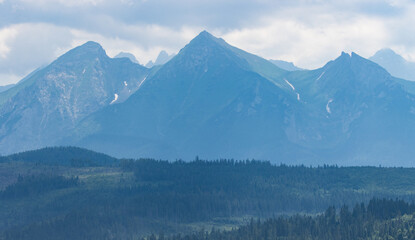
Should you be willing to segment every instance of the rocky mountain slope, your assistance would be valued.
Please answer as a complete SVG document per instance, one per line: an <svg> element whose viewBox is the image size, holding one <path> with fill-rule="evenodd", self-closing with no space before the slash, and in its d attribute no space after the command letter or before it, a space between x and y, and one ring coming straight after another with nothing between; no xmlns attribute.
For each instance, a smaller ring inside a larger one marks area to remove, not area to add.
<svg viewBox="0 0 415 240"><path fill-rule="evenodd" d="M301 107L295 96L289 92L290 87L281 77L285 72L265 60L237 49L205 32L203 32L183 48L177 56L163 66L150 78L145 81L140 89L124 103L103 109L82 122L77 135L79 145L113 154L119 153L124 156L153 156L157 158L183 158L188 159L198 155L210 158L223 157L245 158L250 157L262 158L287 150L287 156L291 147L286 137L284 126L291 123L287 119L296 119L295 115L300 112Z"/></svg>
<svg viewBox="0 0 415 240"><path fill-rule="evenodd" d="M59 58L51 64L32 74L12 88L0 94L0 150L2 154L31 149L54 144L67 133L82 119L92 113L106 106L122 102L135 92L148 73L147 69L124 58L118 59L110 59L99 44L93 42L89 42L70 51Z"/></svg>
<svg viewBox="0 0 415 240"><path fill-rule="evenodd" d="M415 83L393 77L379 65L356 54L343 53L338 58L315 70L289 71L281 69L269 61L234 47L204 31L195 38L167 63L149 70L125 58L113 59L107 57L104 50L96 43L88 43L67 53L50 65L40 70L7 91L0 93L0 152L7 153L50 145L75 145L106 153L118 157L145 157L189 160L197 156L207 159L228 158L244 159L251 158L296 164L387 165L413 166L415 129Z"/></svg>

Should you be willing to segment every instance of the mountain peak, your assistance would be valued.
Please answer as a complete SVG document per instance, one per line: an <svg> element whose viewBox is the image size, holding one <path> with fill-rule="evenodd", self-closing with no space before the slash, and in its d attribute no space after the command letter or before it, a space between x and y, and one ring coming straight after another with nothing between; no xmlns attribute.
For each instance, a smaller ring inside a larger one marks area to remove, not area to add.
<svg viewBox="0 0 415 240"><path fill-rule="evenodd" d="M168 53L164 50L163 50L159 53L158 58L168 57Z"/></svg>
<svg viewBox="0 0 415 240"><path fill-rule="evenodd" d="M196 36L196 38L200 37L209 38L215 38L214 36L205 30L202 30L204 31L200 32L198 36Z"/></svg>
<svg viewBox="0 0 415 240"><path fill-rule="evenodd" d="M381 84L385 85L385 83L390 81L390 74L377 64L367 59L362 57L354 52L349 53L342 52L341 56L325 65L322 70L321 75L317 78L319 83L323 88L338 89L340 85L344 87L347 86L353 86L353 88L365 89L369 92L373 90L374 86L378 86Z"/></svg>
<svg viewBox="0 0 415 240"><path fill-rule="evenodd" d="M368 59L378 64L384 68L394 76L399 78L403 78L403 79L415 81L415 63L409 61L404 58L400 55L395 52L391 49L385 48L380 50L373 56Z"/></svg>
<svg viewBox="0 0 415 240"><path fill-rule="evenodd" d="M340 58L351 58L352 56L352 55L346 52L342 51L341 56L340 54Z"/></svg>
<svg viewBox="0 0 415 240"><path fill-rule="evenodd" d="M162 65L166 63L172 59L176 54L173 53L169 55L165 50L162 50L159 54L154 63L151 59L145 66L148 68L150 68L154 66Z"/></svg>
<svg viewBox="0 0 415 240"><path fill-rule="evenodd" d="M89 47L102 48L102 46L98 43L94 41L88 41L82 45L81 46Z"/></svg>
<svg viewBox="0 0 415 240"><path fill-rule="evenodd" d="M208 32L204 30L192 40L191 41L189 44L190 45L192 45L196 43L201 44L214 43L212 42L223 44L225 43L223 39L219 38L218 38L214 36Z"/></svg>
<svg viewBox="0 0 415 240"><path fill-rule="evenodd" d="M376 52L375 55L370 58L372 60L376 62L394 61L395 62L404 63L406 60L401 56L389 48L385 48Z"/></svg>
<svg viewBox="0 0 415 240"><path fill-rule="evenodd" d="M165 50L162 50L159 54L154 64L155 65L162 65L169 61L169 60L175 56L175 54L173 54L169 55Z"/></svg>
<svg viewBox="0 0 415 240"><path fill-rule="evenodd" d="M343 52L342 52L340 56L333 61L329 62L325 67L338 66L344 69L347 65L351 68L355 68L368 67L366 68L373 67L378 68L379 66L378 65L354 52L349 53Z"/></svg>
<svg viewBox="0 0 415 240"><path fill-rule="evenodd" d="M339 57L338 57L333 61L331 62L338 64L346 64L346 63L350 64L353 62L359 61L361 60L365 60L369 62L369 60L365 59L356 53L354 52L348 53L343 51Z"/></svg>
<svg viewBox="0 0 415 240"><path fill-rule="evenodd" d="M375 55L380 55L378 54L386 55L384 54L389 55L396 55L394 56L399 55L396 52L389 48L382 48L384 49L379 49L381 50L377 51Z"/></svg>
<svg viewBox="0 0 415 240"><path fill-rule="evenodd" d="M327 63L323 68L326 68L339 65L341 66L348 63L350 64L352 56L352 55L349 54L343 51L342 51L340 56L333 60Z"/></svg>
<svg viewBox="0 0 415 240"><path fill-rule="evenodd" d="M181 49L178 55L178 61L184 61L188 62L189 66L201 66L209 62L208 58L214 62L221 61L225 61L228 63L232 62L234 63L238 62L238 64L247 64L246 60L242 60L241 53L228 44L221 38L217 38L206 31L202 31L199 35L192 39L185 47Z"/></svg>
<svg viewBox="0 0 415 240"><path fill-rule="evenodd" d="M76 49L81 50L87 52L105 52L105 51L99 43L93 41L89 41L74 49Z"/></svg>
<svg viewBox="0 0 415 240"><path fill-rule="evenodd" d="M133 54L125 52L121 52L115 56L113 57L116 58L128 58L131 62L139 64L138 60L136 58Z"/></svg>
<svg viewBox="0 0 415 240"><path fill-rule="evenodd" d="M108 58L105 51L99 43L91 41L89 41L79 46L72 49L57 59L56 62L63 62L70 61L68 62L76 61L81 61L79 62L88 61L95 58L101 59Z"/></svg>
<svg viewBox="0 0 415 240"><path fill-rule="evenodd" d="M210 54L214 52L218 53L223 51L223 49L227 49L227 51L232 51L233 47L226 43L222 38L218 38L206 31L202 31L202 32L190 41L185 47L180 50L179 54L190 53L196 57L199 58L203 55L205 57Z"/></svg>

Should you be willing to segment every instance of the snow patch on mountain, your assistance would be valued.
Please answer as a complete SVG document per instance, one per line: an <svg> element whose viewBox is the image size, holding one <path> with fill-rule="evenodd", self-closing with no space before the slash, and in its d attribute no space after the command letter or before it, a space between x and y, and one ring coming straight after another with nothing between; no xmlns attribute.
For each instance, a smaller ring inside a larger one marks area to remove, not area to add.
<svg viewBox="0 0 415 240"><path fill-rule="evenodd" d="M291 87L293 91L295 91L295 87L286 79L284 79L287 84Z"/></svg>
<svg viewBox="0 0 415 240"><path fill-rule="evenodd" d="M144 77L144 78L138 86L138 90L140 88L143 83L144 83L147 78L147 76Z"/></svg>
<svg viewBox="0 0 415 240"><path fill-rule="evenodd" d="M296 94L297 96L297 100L300 101L301 100L300 95L297 91L296 93L296 90L292 83L291 83L286 79L284 79L285 81L291 88Z"/></svg>
<svg viewBox="0 0 415 240"><path fill-rule="evenodd" d="M321 72L323 73L315 80L317 81L321 79L325 73L325 71Z"/></svg>
<svg viewBox="0 0 415 240"><path fill-rule="evenodd" d="M333 102L333 99L330 99L326 105L326 109L327 113L331 114L331 110L329 105L331 105L329 104Z"/></svg>
<svg viewBox="0 0 415 240"><path fill-rule="evenodd" d="M113 100L109 103L112 104L116 102L117 101L119 96L117 95L119 94L114 94L114 100Z"/></svg>

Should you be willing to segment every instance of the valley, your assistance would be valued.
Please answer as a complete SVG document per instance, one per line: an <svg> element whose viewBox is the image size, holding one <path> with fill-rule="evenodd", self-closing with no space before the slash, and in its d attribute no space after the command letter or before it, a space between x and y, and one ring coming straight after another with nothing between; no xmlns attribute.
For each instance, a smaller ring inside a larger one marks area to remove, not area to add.
<svg viewBox="0 0 415 240"><path fill-rule="evenodd" d="M64 148L48 148L4 157L0 159L0 168L2 179L0 195L0 239L134 239L162 233L167 236L178 233L189 234L202 230L209 230L213 227L218 230L230 230L241 225L248 224L251 219L267 219L276 216L291 216L297 214L317 215L330 206L339 208L345 204L350 206L376 198L415 200L415 168L345 167L331 166L327 165L316 167L276 165L266 162L251 160L240 161L223 159L208 161L197 159L190 162L177 161L171 162L149 159L130 160L126 159L116 159L84 149L66 147Z"/></svg>

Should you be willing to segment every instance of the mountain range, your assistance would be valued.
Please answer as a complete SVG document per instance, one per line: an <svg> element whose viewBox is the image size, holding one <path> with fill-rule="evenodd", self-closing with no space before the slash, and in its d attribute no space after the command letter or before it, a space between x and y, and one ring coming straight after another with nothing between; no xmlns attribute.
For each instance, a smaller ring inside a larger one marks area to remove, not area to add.
<svg viewBox="0 0 415 240"><path fill-rule="evenodd" d="M5 154L53 145L73 145L88 148L118 157L145 157L188 160L198 156L211 159L225 158L248 159L252 158L292 164L317 164L413 166L412 157L415 153L412 146L415 139L415 83L394 77L379 65L354 53L343 53L338 58L315 70L284 69L267 60L229 45L223 40L203 31L168 61L156 68L146 68L125 58L109 58L98 43L89 42L70 51L10 89L0 94L0 153Z"/></svg>

